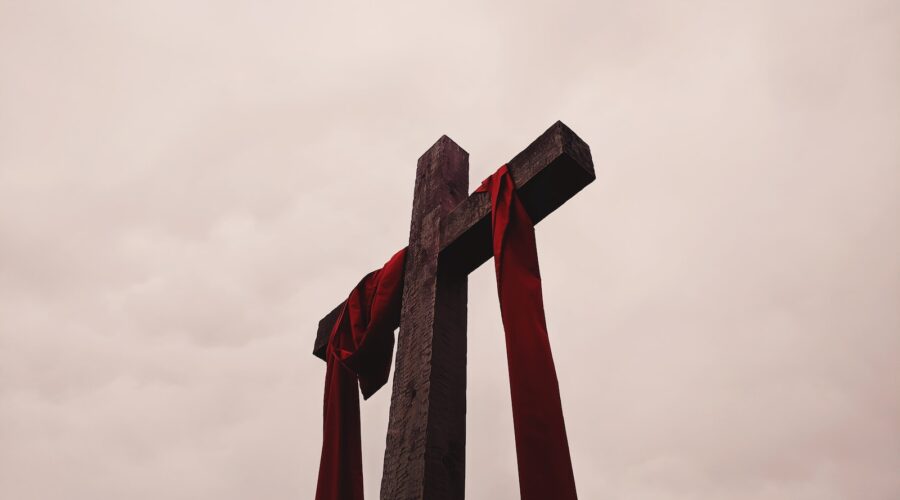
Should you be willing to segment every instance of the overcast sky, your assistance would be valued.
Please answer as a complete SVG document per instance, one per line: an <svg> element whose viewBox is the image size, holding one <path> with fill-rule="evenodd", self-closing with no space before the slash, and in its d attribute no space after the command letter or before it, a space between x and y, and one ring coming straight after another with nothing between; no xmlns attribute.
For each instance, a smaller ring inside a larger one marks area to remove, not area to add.
<svg viewBox="0 0 900 500"><path fill-rule="evenodd" d="M11 500L227 500L312 498L319 458L324 364L310 354L317 321L363 276L407 243L416 158L444 133L470 152L472 189L559 118L591 145L598 180L539 225L538 238L547 314L579 491L584 500L898 500L900 488L900 4L890 0L545 2L381 2L0 0L0 498ZM503 336L491 266L483 266L470 276L467 492L470 499L518 499ZM366 493L377 499L390 394L385 389L363 405Z"/></svg>

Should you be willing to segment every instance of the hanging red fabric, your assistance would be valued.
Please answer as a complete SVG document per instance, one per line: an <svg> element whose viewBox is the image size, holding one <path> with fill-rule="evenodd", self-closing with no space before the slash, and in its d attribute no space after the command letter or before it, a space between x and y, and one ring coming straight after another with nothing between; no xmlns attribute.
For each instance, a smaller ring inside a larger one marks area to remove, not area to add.
<svg viewBox="0 0 900 500"><path fill-rule="evenodd" d="M343 305L330 335L326 350L327 369L325 386L323 438L316 495L316 500L364 500L363 485L358 387L366 399L386 383L390 370L394 340L393 333L399 323L406 248L397 253L380 269L365 276L354 289Z"/></svg>
<svg viewBox="0 0 900 500"><path fill-rule="evenodd" d="M490 192L492 207L493 252L502 320L505 332L515 436L520 493L522 500L573 500L577 498L556 373L552 357L544 312L540 276L533 223L518 196L511 176L505 165L481 184L477 192Z"/></svg>
<svg viewBox="0 0 900 500"><path fill-rule="evenodd" d="M492 206L493 250L501 312L505 332L521 499L526 500L573 500L577 499L555 368L552 359L544 312L533 223L518 197L507 167L503 166L476 191L490 193ZM367 398L387 382L394 342L393 331L399 324L405 249L399 252L382 268L363 278L343 305L329 339L326 356L327 366L324 405L324 432L316 500L364 500L360 435L360 413L357 389Z"/></svg>

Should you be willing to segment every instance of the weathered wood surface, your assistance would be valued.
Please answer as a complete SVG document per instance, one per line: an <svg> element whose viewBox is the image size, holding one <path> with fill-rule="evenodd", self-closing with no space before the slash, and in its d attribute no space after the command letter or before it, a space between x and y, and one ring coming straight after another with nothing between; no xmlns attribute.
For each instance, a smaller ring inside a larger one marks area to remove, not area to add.
<svg viewBox="0 0 900 500"><path fill-rule="evenodd" d="M536 224L595 179L595 175L589 146L562 122L556 122L507 164L525 207ZM440 257L441 267L446 274L468 274L491 257L490 199L487 193L473 193L456 206L440 223ZM313 353L324 360L326 344L335 319L333 311L319 322Z"/></svg>
<svg viewBox="0 0 900 500"><path fill-rule="evenodd" d="M382 482L381 498L393 500L420 499L464 499L467 274L441 272L439 268L441 219L466 198L468 190L468 154L445 135L418 160L409 243L405 267L403 298Z"/></svg>

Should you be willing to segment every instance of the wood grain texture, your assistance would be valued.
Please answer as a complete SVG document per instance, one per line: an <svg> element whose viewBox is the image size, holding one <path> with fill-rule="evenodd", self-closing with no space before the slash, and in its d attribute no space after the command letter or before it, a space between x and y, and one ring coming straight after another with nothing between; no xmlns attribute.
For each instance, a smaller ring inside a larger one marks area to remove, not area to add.
<svg viewBox="0 0 900 500"><path fill-rule="evenodd" d="M403 297L381 491L381 498L393 500L420 499L441 500L462 499L464 495L465 451L465 395L467 274L442 272L439 268L441 219L465 198L468 191L468 154L445 135L418 160L409 243L406 260Z"/></svg>
<svg viewBox="0 0 900 500"><path fill-rule="evenodd" d="M509 169L524 204L535 224L551 213L586 186L596 179L590 149L569 127L558 121L542 134L525 149L508 162ZM491 257L490 199L487 193L473 193L458 204L440 222L440 263L446 274L468 274ZM320 321L312 353L324 360L325 346L335 319L332 312ZM453 203L448 198L441 203Z"/></svg>

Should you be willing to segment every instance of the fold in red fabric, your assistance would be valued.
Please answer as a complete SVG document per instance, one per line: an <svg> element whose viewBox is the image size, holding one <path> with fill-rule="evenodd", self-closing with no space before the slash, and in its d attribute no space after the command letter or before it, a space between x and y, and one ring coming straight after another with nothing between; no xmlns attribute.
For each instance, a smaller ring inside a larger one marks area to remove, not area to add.
<svg viewBox="0 0 900 500"><path fill-rule="evenodd" d="M545 319L533 223L518 196L505 164L476 191L490 193L492 206L493 251L502 319L505 332L521 499L526 500L573 500L577 499L558 386ZM394 341L393 332L399 324L405 249L399 252L382 268L363 278L343 305L329 339L326 353L327 365L324 405L324 432L316 500L364 500L360 436L360 413L357 389L367 398L387 382Z"/></svg>
<svg viewBox="0 0 900 500"><path fill-rule="evenodd" d="M522 500L573 500L577 498L556 373L552 357L543 306L542 291L533 223L518 196L512 179L505 165L481 184L477 192L490 192L492 207L493 252L501 314L505 332L515 435L520 493Z"/></svg>
<svg viewBox="0 0 900 500"><path fill-rule="evenodd" d="M406 248L397 253L380 269L365 276L353 290L343 305L330 335L326 350L327 367L324 400L324 429L316 496L316 500L364 500L363 485L358 387L366 399L384 385L388 379L394 342L393 332L399 323Z"/></svg>

